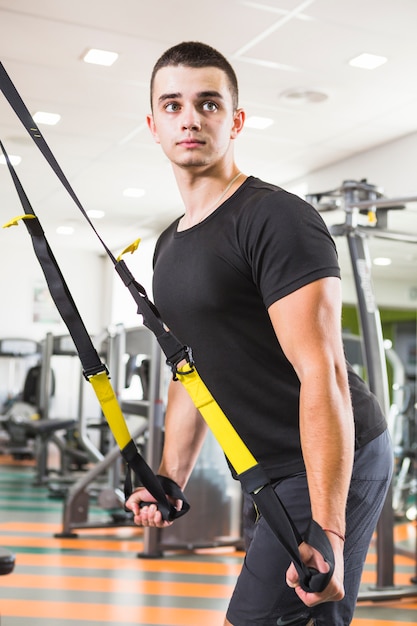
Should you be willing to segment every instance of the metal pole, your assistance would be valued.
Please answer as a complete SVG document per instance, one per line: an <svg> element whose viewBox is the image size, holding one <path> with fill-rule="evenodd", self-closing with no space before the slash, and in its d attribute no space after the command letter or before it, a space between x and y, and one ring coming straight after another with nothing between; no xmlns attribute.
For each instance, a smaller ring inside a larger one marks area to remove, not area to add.
<svg viewBox="0 0 417 626"><path fill-rule="evenodd" d="M49 405L51 390L51 360L53 352L53 337L52 333L47 333L42 346L40 377L39 405L38 407L40 415L42 419L49 419Z"/></svg>
<svg viewBox="0 0 417 626"><path fill-rule="evenodd" d="M376 396L386 416L388 416L390 407L387 371L380 316L375 300L371 271L371 263L365 237L355 229L358 206L356 189L350 185L344 189L346 207L353 207L353 210L346 210L350 228L347 232L347 237L358 301L358 308L360 323L363 339L365 361L369 388ZM390 487L377 527L377 588L393 587L394 582L394 557L392 491ZM366 205L371 208L375 207L377 191L370 188L367 191L370 198Z"/></svg>
<svg viewBox="0 0 417 626"><path fill-rule="evenodd" d="M360 321L364 342L365 360L368 377L369 388L376 396L387 417L389 413L389 399L387 374L380 318L378 310L375 303L371 279L370 263L365 245L365 239L357 233L353 232L348 234L348 242L357 292ZM390 487L377 527L377 588L393 587L394 582L394 557L392 492Z"/></svg>
<svg viewBox="0 0 417 626"><path fill-rule="evenodd" d="M161 456L163 439L164 417L162 394L162 372L163 362L161 356L161 350L156 340L152 335L151 344L149 388L148 436L146 458L148 465L155 471L157 471ZM160 546L161 530L156 528L145 527L144 534L143 552L138 555L143 558L158 558L162 556L162 551Z"/></svg>
<svg viewBox="0 0 417 626"><path fill-rule="evenodd" d="M345 204L345 208L349 209L354 207L360 210L363 209L375 207L378 208L388 208L396 206L413 202L417 202L417 196L403 196L405 197L389 198L379 199L359 201L355 202L355 201L350 202L349 199Z"/></svg>

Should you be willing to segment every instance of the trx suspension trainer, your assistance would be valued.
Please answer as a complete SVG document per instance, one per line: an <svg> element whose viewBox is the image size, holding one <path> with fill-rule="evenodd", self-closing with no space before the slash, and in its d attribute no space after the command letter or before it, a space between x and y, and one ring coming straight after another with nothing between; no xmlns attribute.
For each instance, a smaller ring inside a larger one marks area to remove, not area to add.
<svg viewBox="0 0 417 626"><path fill-rule="evenodd" d="M216 402L197 372L190 348L182 344L166 327L161 319L155 306L149 299L144 288L136 281L121 256L116 259L101 238L76 195L4 68L0 62L0 87L21 122L65 188L96 234L122 280L136 302L138 313L142 315L144 325L153 332L165 356L174 378L183 384L195 405L213 433L235 471L244 491L250 494L257 507L293 561L299 575L301 587L308 592L319 592L325 589L334 571L334 555L325 531L312 519L306 533L301 536L272 487L266 474ZM21 218L31 236L35 252L41 265L53 299L75 343L86 379L92 384L104 415L127 464L156 500L164 520L172 520L187 512L189 505L177 484L166 477L156 476L145 462L131 437L109 380L107 369L98 356L47 241L39 220L33 210L3 146L0 141L1 148L25 213L5 226L16 225ZM321 573L305 565L300 557L299 546L303 541L317 549L329 566L328 573ZM183 501L182 509L178 512L168 499L167 495ZM136 249L137 241L128 250Z"/></svg>

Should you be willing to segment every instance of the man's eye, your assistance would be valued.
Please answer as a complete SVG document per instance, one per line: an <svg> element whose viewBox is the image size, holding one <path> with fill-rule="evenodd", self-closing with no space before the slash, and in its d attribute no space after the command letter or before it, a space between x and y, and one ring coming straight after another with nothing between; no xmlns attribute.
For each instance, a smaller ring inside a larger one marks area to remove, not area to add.
<svg viewBox="0 0 417 626"><path fill-rule="evenodd" d="M211 101L208 101L203 103L203 110L210 111L215 111L219 108L218 107L216 103Z"/></svg>
<svg viewBox="0 0 417 626"><path fill-rule="evenodd" d="M168 112L177 112L180 108L178 104L174 102L172 102L165 105L165 110Z"/></svg>

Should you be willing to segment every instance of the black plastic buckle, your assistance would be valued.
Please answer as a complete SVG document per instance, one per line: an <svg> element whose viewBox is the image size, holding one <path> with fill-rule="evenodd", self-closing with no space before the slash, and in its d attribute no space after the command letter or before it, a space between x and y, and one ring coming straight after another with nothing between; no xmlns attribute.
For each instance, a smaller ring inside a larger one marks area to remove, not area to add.
<svg viewBox="0 0 417 626"><path fill-rule="evenodd" d="M105 364L101 364L100 367L96 366L89 369L83 369L83 375L85 379L89 382L91 377L102 372L106 373L109 379L110 377L109 370Z"/></svg>
<svg viewBox="0 0 417 626"><path fill-rule="evenodd" d="M191 347L187 346L183 346L181 350L168 359L167 359L166 363L170 368L173 375L173 379L174 381L178 380L178 367L179 363L185 359L189 366L189 370L181 372L181 375L187 375L193 373L195 370L195 364L193 359Z"/></svg>

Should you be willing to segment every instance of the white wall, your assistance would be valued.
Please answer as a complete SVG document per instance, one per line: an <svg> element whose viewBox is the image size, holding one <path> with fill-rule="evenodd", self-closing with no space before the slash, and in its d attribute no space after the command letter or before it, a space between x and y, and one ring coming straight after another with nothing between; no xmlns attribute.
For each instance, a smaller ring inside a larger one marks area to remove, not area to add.
<svg viewBox="0 0 417 626"><path fill-rule="evenodd" d="M37 287L46 284L41 268L37 260L25 228L19 228L9 236L7 231L0 231L0 256L2 303L0 318L0 337L27 337L40 340L49 332L56 334L67 334L67 329L61 321L35 321L34 316L37 305L34 301L34 292ZM103 307L103 259L96 254L67 248L55 249L54 253L76 304L90 334L95 334L108 322L109 314ZM51 313L54 314L54 308L51 304ZM47 303L43 311L48 312Z"/></svg>
<svg viewBox="0 0 417 626"><path fill-rule="evenodd" d="M46 292L46 282L25 227L0 230L0 277L2 293L0 319L0 338L12 337L29 338L42 341L48 332L54 335L68 335L68 331L61 319L51 298L42 304L34 301L34 291L39 287L44 287ZM103 289L106 284L104 277L108 260L96 254L69 248L54 249L54 253L74 300L88 331L92 335L98 334L110 319L109 290ZM56 357L52 365L56 376L56 393L51 402L50 417L76 417L80 379L80 366L77 357ZM0 405L9 397L14 396L22 390L26 373L29 367L37 363L38 358L25 358L13 359L6 357L0 357ZM34 317L37 309L46 319L50 313L55 320L35 321ZM97 415L96 403L89 402L88 412ZM88 388L85 393L88 398Z"/></svg>
<svg viewBox="0 0 417 626"><path fill-rule="evenodd" d="M417 157L417 132L404 137L382 145L375 148L311 173L299 180L288 181L287 187L297 188L303 193L307 190L313 192L335 188L347 179L360 180L367 177L368 182L382 187L388 197L396 196L417 195L417 175L416 171Z"/></svg>

